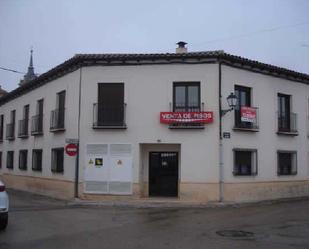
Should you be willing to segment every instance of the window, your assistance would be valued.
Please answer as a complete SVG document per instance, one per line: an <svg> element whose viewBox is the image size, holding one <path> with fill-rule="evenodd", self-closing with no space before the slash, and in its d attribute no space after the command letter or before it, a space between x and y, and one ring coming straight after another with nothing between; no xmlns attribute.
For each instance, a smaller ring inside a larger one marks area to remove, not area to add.
<svg viewBox="0 0 309 249"><path fill-rule="evenodd" d="M32 155L32 170L37 171L41 171L42 169L42 156L43 150L39 149L34 149Z"/></svg>
<svg viewBox="0 0 309 249"><path fill-rule="evenodd" d="M96 127L121 127L125 128L125 114L124 91L124 83L98 83L98 103L94 103L94 119L93 126Z"/></svg>
<svg viewBox="0 0 309 249"><path fill-rule="evenodd" d="M278 154L278 167L277 172L278 170L278 175L296 175L297 173L297 153L294 151L278 151L277 156Z"/></svg>
<svg viewBox="0 0 309 249"><path fill-rule="evenodd" d="M54 172L60 173L63 172L64 154L64 148L56 148L52 149L52 156L51 167L51 171Z"/></svg>
<svg viewBox="0 0 309 249"><path fill-rule="evenodd" d="M251 88L237 85L235 85L235 96L236 94L238 100L235 109L234 113L235 117L235 127L238 128L246 128L248 129L253 128L257 128L257 124L255 124L251 122L242 121L241 112L241 107L251 107Z"/></svg>
<svg viewBox="0 0 309 249"><path fill-rule="evenodd" d="M66 91L62 91L58 93L57 94L57 100L56 109L51 112L51 124L50 129L53 130L63 130L65 126L65 101Z"/></svg>
<svg viewBox="0 0 309 249"><path fill-rule="evenodd" d="M3 137L4 125L4 115L0 115L0 141L3 141Z"/></svg>
<svg viewBox="0 0 309 249"><path fill-rule="evenodd" d="M41 99L37 101L36 110L36 115L32 117L31 134L34 135L39 135L43 134L43 109L44 99Z"/></svg>
<svg viewBox="0 0 309 249"><path fill-rule="evenodd" d="M29 115L29 105L25 105L23 111L23 119L19 121L18 133L19 137L27 137L28 135L28 131Z"/></svg>
<svg viewBox="0 0 309 249"><path fill-rule="evenodd" d="M19 153L19 169L23 170L27 170L27 159L28 151L26 150L20 150Z"/></svg>
<svg viewBox="0 0 309 249"><path fill-rule="evenodd" d="M200 104L200 83L198 82L174 82L173 95L173 111L176 112L189 112L200 111L201 108Z"/></svg>
<svg viewBox="0 0 309 249"><path fill-rule="evenodd" d="M2 167L2 152L0 152L0 170Z"/></svg>
<svg viewBox="0 0 309 249"><path fill-rule="evenodd" d="M296 114L291 112L291 95L289 95L278 93L278 132L297 132L297 123L296 125L297 119Z"/></svg>
<svg viewBox="0 0 309 249"><path fill-rule="evenodd" d="M7 158L6 167L9 169L13 169L14 165L14 151L8 151L7 154Z"/></svg>
<svg viewBox="0 0 309 249"><path fill-rule="evenodd" d="M14 135L15 129L15 121L16 111L14 110L12 111L11 112L10 118L10 122L11 123L7 124L6 131L6 138L9 140L13 140L15 137L15 133Z"/></svg>
<svg viewBox="0 0 309 249"><path fill-rule="evenodd" d="M245 149L234 149L234 168L233 173L234 175L243 176L257 175L257 150Z"/></svg>

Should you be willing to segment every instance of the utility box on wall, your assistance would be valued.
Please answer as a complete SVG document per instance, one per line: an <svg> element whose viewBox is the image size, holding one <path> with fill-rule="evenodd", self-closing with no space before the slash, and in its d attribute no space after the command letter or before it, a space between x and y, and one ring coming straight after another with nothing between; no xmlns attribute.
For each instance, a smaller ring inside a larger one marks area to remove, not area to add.
<svg viewBox="0 0 309 249"><path fill-rule="evenodd" d="M102 194L109 194L128 195L132 194L132 173L133 169L132 160L132 144L86 144L85 181L85 193Z"/></svg>

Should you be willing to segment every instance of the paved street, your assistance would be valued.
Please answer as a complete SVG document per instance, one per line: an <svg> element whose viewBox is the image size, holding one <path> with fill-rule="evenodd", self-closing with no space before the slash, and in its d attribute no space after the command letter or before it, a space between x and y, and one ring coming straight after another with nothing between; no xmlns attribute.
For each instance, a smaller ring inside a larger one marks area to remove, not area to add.
<svg viewBox="0 0 309 249"><path fill-rule="evenodd" d="M199 208L137 208L85 206L76 206L68 205L64 202L26 193L10 191L11 207L9 225L6 231L0 233L0 249L14 248L33 249L38 248L42 249L81 248L115 248L119 249L126 248L175 248L179 249L184 248L224 248L228 249L251 248L304 248L309 249L309 200L239 207ZM236 234L232 231L245 231Z"/></svg>

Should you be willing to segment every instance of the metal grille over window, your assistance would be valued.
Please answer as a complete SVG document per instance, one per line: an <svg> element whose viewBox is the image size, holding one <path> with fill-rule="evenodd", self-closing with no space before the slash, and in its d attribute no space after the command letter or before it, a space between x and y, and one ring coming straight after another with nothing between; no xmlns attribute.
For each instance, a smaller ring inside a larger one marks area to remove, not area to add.
<svg viewBox="0 0 309 249"><path fill-rule="evenodd" d="M64 148L56 148L52 149L52 156L51 167L51 171L54 172L60 173L64 171L64 166L63 168L64 160Z"/></svg>
<svg viewBox="0 0 309 249"><path fill-rule="evenodd" d="M233 174L237 176L244 176L257 175L257 150L243 149L235 149L234 152L234 165Z"/></svg>
<svg viewBox="0 0 309 249"><path fill-rule="evenodd" d="M32 170L37 171L41 171L42 169L42 155L43 151L40 149L35 149L34 151L33 149L32 160Z"/></svg>
<svg viewBox="0 0 309 249"><path fill-rule="evenodd" d="M278 175L296 175L297 173L297 153L293 151L278 151Z"/></svg>
<svg viewBox="0 0 309 249"><path fill-rule="evenodd" d="M14 151L8 151L7 154L7 162L6 167L9 169L13 169L14 165Z"/></svg>
<svg viewBox="0 0 309 249"><path fill-rule="evenodd" d="M20 150L19 155L19 169L23 170L27 170L27 159L28 151L26 150Z"/></svg>

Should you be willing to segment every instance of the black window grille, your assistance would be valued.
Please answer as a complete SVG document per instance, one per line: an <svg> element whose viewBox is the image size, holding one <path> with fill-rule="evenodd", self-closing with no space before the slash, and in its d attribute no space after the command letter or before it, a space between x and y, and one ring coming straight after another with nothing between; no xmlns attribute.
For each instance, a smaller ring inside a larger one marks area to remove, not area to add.
<svg viewBox="0 0 309 249"><path fill-rule="evenodd" d="M52 154L51 167L51 171L53 172L60 173L64 171L64 148L55 148L53 149L52 150Z"/></svg>
<svg viewBox="0 0 309 249"><path fill-rule="evenodd" d="M32 155L32 170L35 171L42 171L42 160L43 150L41 149L34 149Z"/></svg>
<svg viewBox="0 0 309 249"><path fill-rule="evenodd" d="M27 166L28 152L27 150L20 150L19 153L19 169L23 170L27 170Z"/></svg>
<svg viewBox="0 0 309 249"><path fill-rule="evenodd" d="M233 174L239 176L244 176L257 175L257 150L243 149L235 149L234 152L234 165Z"/></svg>
<svg viewBox="0 0 309 249"><path fill-rule="evenodd" d="M6 167L9 169L13 169L14 167L14 151L8 151L7 154Z"/></svg>
<svg viewBox="0 0 309 249"><path fill-rule="evenodd" d="M278 167L277 171L278 175L296 175L297 173L297 153L293 151L278 151L277 156L278 154Z"/></svg>

